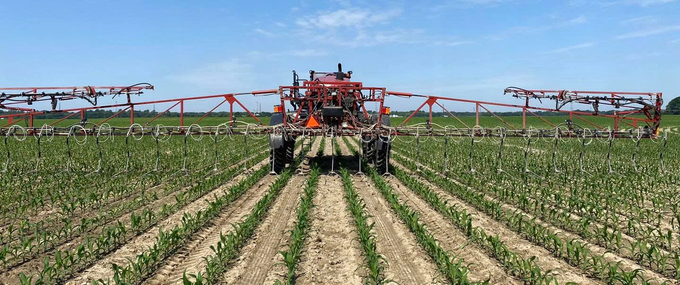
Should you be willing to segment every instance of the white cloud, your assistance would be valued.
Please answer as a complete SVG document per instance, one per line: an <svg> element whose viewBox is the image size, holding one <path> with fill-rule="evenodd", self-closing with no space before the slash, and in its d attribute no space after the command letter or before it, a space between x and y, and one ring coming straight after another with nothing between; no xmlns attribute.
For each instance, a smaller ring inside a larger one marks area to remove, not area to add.
<svg viewBox="0 0 680 285"><path fill-rule="evenodd" d="M568 3L575 6L590 5L595 5L599 6L604 7L619 5L636 5L642 7L646 7L654 5L670 3L676 0L572 0Z"/></svg>
<svg viewBox="0 0 680 285"><path fill-rule="evenodd" d="M671 44L675 44L680 43L680 37L679 39L671 40L670 42Z"/></svg>
<svg viewBox="0 0 680 285"><path fill-rule="evenodd" d="M596 44L592 43L593 42L587 42L581 44L570 46L560 48L546 52L546 54L562 53L567 52L572 50L581 49L592 47Z"/></svg>
<svg viewBox="0 0 680 285"><path fill-rule="evenodd" d="M473 41L454 41L452 42L444 43L444 45L449 46L458 46L463 45L476 43Z"/></svg>
<svg viewBox="0 0 680 285"><path fill-rule="evenodd" d="M309 49L305 49L303 50L294 50L288 53L291 54L289 55L300 57L306 57L325 56L329 53L325 50Z"/></svg>
<svg viewBox="0 0 680 285"><path fill-rule="evenodd" d="M632 5L638 5L642 7L643 7L660 4L664 4L674 2L674 0L627 0L623 1L627 4Z"/></svg>
<svg viewBox="0 0 680 285"><path fill-rule="evenodd" d="M434 5L428 9L434 12L442 12L446 10L455 9L467 9L481 6L484 7L494 7L504 3L510 2L513 0L455 0L451 1L448 1L441 4Z"/></svg>
<svg viewBox="0 0 680 285"><path fill-rule="evenodd" d="M495 91L502 90L508 86L536 86L541 84L535 76L528 74L510 74L508 75L503 75L459 84L449 85L450 86L434 87L430 88L432 92L445 94L449 93L485 90Z"/></svg>
<svg viewBox="0 0 680 285"><path fill-rule="evenodd" d="M623 25L632 25L645 24L656 23L658 19L654 16L644 16L642 17L638 17L625 20L620 22Z"/></svg>
<svg viewBox="0 0 680 285"><path fill-rule="evenodd" d="M663 55L663 54L664 53L656 51L658 52L642 53L638 53L630 54L626 56L626 59L631 60L643 59Z"/></svg>
<svg viewBox="0 0 680 285"><path fill-rule="evenodd" d="M551 24L547 24L539 26L524 26L514 27L507 30L503 32L493 35L489 35L484 38L494 41L502 40L507 38L513 35L520 34L525 34L538 33L560 28L561 28L583 24L587 22L587 18L582 15L581 16L564 21Z"/></svg>
<svg viewBox="0 0 680 285"><path fill-rule="evenodd" d="M680 30L680 25L675 25L673 26L666 26L654 28L652 29L642 30L621 35L617 36L616 39L626 39L644 37L666 33Z"/></svg>
<svg viewBox="0 0 680 285"><path fill-rule="evenodd" d="M237 59L232 59L221 62L205 65L189 71L183 74L169 76L168 78L182 83L194 85L211 89L235 90L238 91L243 90L250 85L251 79L253 76L252 65L244 63Z"/></svg>
<svg viewBox="0 0 680 285"><path fill-rule="evenodd" d="M582 15L578 17L570 20L567 22L570 24L582 24L587 22L587 20L585 16Z"/></svg>
<svg viewBox="0 0 680 285"><path fill-rule="evenodd" d="M303 35L303 38L313 42L318 42L326 44L349 47L353 48L374 46L383 44L394 43L411 44L424 42L423 37L423 31L416 29L399 29L379 31L374 31L363 29L359 29L347 34L335 31L329 31L319 34L311 34Z"/></svg>
<svg viewBox="0 0 680 285"><path fill-rule="evenodd" d="M287 25L285 23L279 22L275 22L274 24L280 27L286 27Z"/></svg>
<svg viewBox="0 0 680 285"><path fill-rule="evenodd" d="M292 50L276 52L251 51L247 55L255 59L262 59L280 57L284 56L307 57L316 57L325 56L329 54L326 50L312 49L304 49L300 50Z"/></svg>
<svg viewBox="0 0 680 285"><path fill-rule="evenodd" d="M476 43L475 41L467 40L456 40L452 41L435 41L434 43L435 45L446 46L453 46L451 47L458 46L472 44Z"/></svg>
<svg viewBox="0 0 680 285"><path fill-rule="evenodd" d="M260 28L257 28L253 30L253 31L259 34L269 37L275 37L275 34L268 31L264 30Z"/></svg>
<svg viewBox="0 0 680 285"><path fill-rule="evenodd" d="M384 23L402 14L402 9L398 8L389 9L384 11L380 10L376 11L372 11L368 9L360 8L349 8L347 9L342 9L330 12L323 12L319 13L315 16L297 20L296 24L304 28L316 28L321 29L345 27L364 28L380 23Z"/></svg>

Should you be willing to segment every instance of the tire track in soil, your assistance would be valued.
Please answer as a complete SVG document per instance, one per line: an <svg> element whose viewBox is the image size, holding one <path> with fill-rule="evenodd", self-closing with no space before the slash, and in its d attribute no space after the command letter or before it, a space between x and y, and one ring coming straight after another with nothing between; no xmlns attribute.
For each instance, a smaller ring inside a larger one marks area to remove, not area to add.
<svg viewBox="0 0 680 285"><path fill-rule="evenodd" d="M370 217L369 224L374 223L373 233L375 233L378 252L384 255L387 262L385 269L385 278L401 284L445 284L446 280L442 280L436 266L423 249L419 246L415 237L395 214L385 200L380 198L380 192L369 182L367 177L361 177L353 176L353 182L357 193L364 201L366 205L366 210ZM339 146L346 163L357 165L358 160L349 157L351 152L342 140L338 140Z"/></svg>
<svg viewBox="0 0 680 285"><path fill-rule="evenodd" d="M483 199L499 203L503 211L513 213L520 213L530 220L534 219L536 223L546 228L551 231L562 240L576 240L580 242L584 248L588 249L595 255L602 256L605 260L611 264L615 264L620 263L620 268L628 272L636 270L640 270L640 274L644 275L652 284L672 284L678 283L646 267L644 267L631 259L620 255L599 245L595 244L583 239L582 237L575 233L563 230L553 225L552 223L543 221L542 219L524 211L518 208L513 205L497 199L486 194ZM445 179L474 191L479 191L455 179L444 175L436 171L425 165L421 165L421 167L428 170ZM414 161L409 158L401 154L396 153L405 160Z"/></svg>
<svg viewBox="0 0 680 285"><path fill-rule="evenodd" d="M548 250L525 239L513 231L509 230L507 226L479 211L436 186L414 174L397 162L393 161L392 164L417 179L431 190L435 192L449 204L465 210L470 214L473 220L473 225L477 226L484 230L488 235L493 236L498 235L503 242L508 246L508 249L517 253L525 259L536 256L536 262L545 271L551 270L561 285L570 282L575 282L579 284L601 284L601 282L588 278L581 269L570 265L566 262L553 256ZM425 211L432 212L446 220L450 225L451 222L429 206L429 204L406 186L394 176L391 176L386 179L389 183L403 198L412 208L417 210L422 217Z"/></svg>
<svg viewBox="0 0 680 285"><path fill-rule="evenodd" d="M338 175L321 174L319 180L316 194L313 200L314 206L310 212L311 222L311 227L308 238L306 239L298 270L301 273L296 284L363 284L363 278L366 274L363 264L364 260L352 218L347 208L347 204L344 197L343 183ZM325 138L326 142L323 160L330 161L331 150L330 139Z"/></svg>
<svg viewBox="0 0 680 285"><path fill-rule="evenodd" d="M28 275L35 273L39 273L43 265L43 260L48 257L52 263L54 261L54 248L37 256L19 266L0 274L0 284L19 284L18 277L20 273L25 273ZM87 231L90 233L99 232L103 228L119 221L126 226L130 223L130 215L125 215L133 211L139 215L144 208L149 208L157 211L162 205L167 204L175 200L175 196L183 190L180 189L158 199L144 206L129 212L121 214L117 217L95 228ZM72 250L82 242L87 237L84 235L77 235L70 240L66 241L56 248L60 250ZM233 181L240 181L246 176L241 172L226 184L204 195L203 197L212 197L212 194L217 194L220 189L231 187ZM200 198L179 210L178 213L188 208L192 204L203 200ZM246 160L242 160L234 165L242 165ZM138 239L141 235L131 238L130 242ZM96 265L99 261L93 265L85 269L81 272L85 272L90 268ZM152 233L154 238L158 230ZM263 160L259 165L267 161ZM115 251L108 253L111 254L115 253ZM77 272L74 276L78 276ZM255 170L255 167L250 168ZM228 168L234 167L233 165Z"/></svg>
<svg viewBox="0 0 680 285"><path fill-rule="evenodd" d="M451 252L456 256L463 259L465 265L469 268L468 277L470 281L484 281L489 279L491 284L521 284L523 283L505 272L504 267L496 260L487 255L485 251L472 244L460 230L452 225L443 217L422 201L407 198L404 194L400 187L395 187L394 183L390 183L394 190L398 193L400 192L399 199L402 203L406 203L411 209L419 213L419 217L420 221L426 224L426 227L430 232L439 242L443 249ZM378 192L371 181L365 184ZM348 148L344 143L340 145L346 149ZM387 182L392 182L389 178Z"/></svg>
<svg viewBox="0 0 680 285"><path fill-rule="evenodd" d="M205 209L209 204L213 195L221 194L232 186L237 184L247 177L247 173L241 173L226 183L203 196L204 198L199 199L185 206L151 228L147 230L105 257L101 259L78 275L67 282L67 284L91 284L93 280L112 278L113 274L112 263L120 265L124 265L128 263L127 257L133 259L138 255L150 247L155 243L155 238L161 228L168 229L181 224L181 219L184 213L194 214L200 210ZM268 160L264 160L249 169L254 170L268 163ZM240 199L247 195L252 191L247 191ZM262 181L255 185L262 185Z"/></svg>
<svg viewBox="0 0 680 285"><path fill-rule="evenodd" d="M284 250L289 239L289 232L296 218L295 212L306 183L306 175L310 169L310 160L316 153L319 148L321 140L317 140L314 144L297 170L302 175L295 175L284 188L267 215L252 237L243 248L239 257L234 264L224 275L221 283L232 284L272 284L277 278L273 276L268 278L274 271L275 265L285 268L279 251Z"/></svg>

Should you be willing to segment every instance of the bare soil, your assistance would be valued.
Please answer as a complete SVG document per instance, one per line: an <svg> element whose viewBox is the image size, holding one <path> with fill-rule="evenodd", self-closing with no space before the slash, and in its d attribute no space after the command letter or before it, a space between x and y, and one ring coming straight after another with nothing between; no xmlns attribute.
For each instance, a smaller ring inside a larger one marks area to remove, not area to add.
<svg viewBox="0 0 680 285"><path fill-rule="evenodd" d="M227 183L205 195L206 198L197 200L191 203L135 238L114 252L110 254L68 282L67 284L89 284L94 280L111 278L113 274L112 264L124 265L128 263L127 258L133 259L138 255L155 243L155 238L161 228L168 229L181 224L181 217L186 213L194 214L200 210L205 209L209 204L213 195L219 195L245 178L248 173L241 173ZM260 166L266 164L268 160L264 160L250 169L255 169ZM267 181L265 176L265 181L262 181L255 186L258 189L264 186ZM250 189L247 193L243 195L240 199L244 199L252 196ZM237 204L239 199L233 204Z"/></svg>
<svg viewBox="0 0 680 285"><path fill-rule="evenodd" d="M303 192L306 179L302 176L296 175L286 185L272 206L266 217L253 236L241 251L241 254L233 266L226 273L223 278L223 282L227 284L272 284L276 279L269 278L268 283L266 281L277 265L284 268L279 251L283 250L290 237L289 232L295 220L295 209ZM308 170L310 158L315 155L320 145L321 140L317 140L312 147L298 169L300 173L304 173Z"/></svg>
<svg viewBox="0 0 680 285"><path fill-rule="evenodd" d="M320 178L317 193L313 200L315 206L310 213L311 217L311 231L305 245L299 268L301 275L297 282L299 284L362 284L365 273L363 266L363 258L353 222L343 195L343 185L339 176L323 174ZM326 139L325 156L330 156L330 139Z"/></svg>
<svg viewBox="0 0 680 285"><path fill-rule="evenodd" d="M560 284L565 284L568 282L575 282L579 284L599 284L600 282L596 280L588 278L580 269L569 265L566 261L554 257L549 251L542 247L536 245L510 230L503 224L495 220L483 213L478 211L473 207L459 200L459 199L424 179L419 178L420 182L428 186L431 190L435 192L450 205L454 205L467 211L472 216L472 224L481 228L489 235L495 236L498 235L503 242L507 245L509 250L517 253L525 259L536 257L536 262L542 269L546 271L550 270L555 276ZM425 201L404 185L395 177L386 178L390 184L403 198L415 210L422 216L427 215L431 212L445 219L443 216L430 207ZM406 168L396 162L392 161L392 165L410 173Z"/></svg>

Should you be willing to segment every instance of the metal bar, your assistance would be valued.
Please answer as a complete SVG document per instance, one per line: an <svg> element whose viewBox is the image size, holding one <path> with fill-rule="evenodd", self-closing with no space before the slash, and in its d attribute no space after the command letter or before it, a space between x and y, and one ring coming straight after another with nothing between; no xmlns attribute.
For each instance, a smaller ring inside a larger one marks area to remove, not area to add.
<svg viewBox="0 0 680 285"><path fill-rule="evenodd" d="M203 119L209 115L215 110L229 100L226 99L224 100L214 107L209 111L207 112L201 117L192 124L196 124L203 120Z"/></svg>
<svg viewBox="0 0 680 285"><path fill-rule="evenodd" d="M184 126L184 100L180 100L180 126Z"/></svg>
<svg viewBox="0 0 680 285"><path fill-rule="evenodd" d="M515 129L516 129L513 125L506 121L501 118L487 108L482 105L478 104L478 106L483 108L485 110L491 114L503 123L510 127L510 128Z"/></svg>
<svg viewBox="0 0 680 285"><path fill-rule="evenodd" d="M540 116L536 114L535 113L525 109L526 112L528 112L532 115L540 119L546 123L552 126L552 127L556 127L556 125L552 123ZM525 128L526 130L526 127Z"/></svg>
<svg viewBox="0 0 680 285"><path fill-rule="evenodd" d="M248 109L238 100L235 100L236 103L245 111L261 125L262 125L262 122Z"/></svg>
<svg viewBox="0 0 680 285"><path fill-rule="evenodd" d="M463 122L463 121L453 114L448 110L441 104L438 102L434 102L439 106L446 112L467 128L469 128L469 126Z"/></svg>
<svg viewBox="0 0 680 285"><path fill-rule="evenodd" d="M100 125L105 123L111 119L118 116L120 114L130 109L129 105L127 108L123 109L111 116L102 121L97 124L96 122L95 125Z"/></svg>
<svg viewBox="0 0 680 285"><path fill-rule="evenodd" d="M581 116L574 114L575 117L586 122L587 123L599 129L603 129L602 127L581 117Z"/></svg>
<svg viewBox="0 0 680 285"><path fill-rule="evenodd" d="M408 117L398 126L401 126L405 124L416 114L422 109L427 102L428 101L425 101Z"/></svg>
<svg viewBox="0 0 680 285"><path fill-rule="evenodd" d="M5 125L2 127L4 128L17 123L23 121L27 119L29 117L24 117L18 120L14 121L7 122L9 123Z"/></svg>
<svg viewBox="0 0 680 285"><path fill-rule="evenodd" d="M78 114L82 115L81 116L81 120L84 119L83 112L74 112L62 118L57 120L57 121L51 123L48 125L52 126L56 125L58 123L70 118Z"/></svg>
<svg viewBox="0 0 680 285"><path fill-rule="evenodd" d="M173 108L177 106L180 102L178 100L178 102L174 104L170 107L168 108L164 111L158 114L150 120L144 124L147 125L154 121L171 110Z"/></svg>

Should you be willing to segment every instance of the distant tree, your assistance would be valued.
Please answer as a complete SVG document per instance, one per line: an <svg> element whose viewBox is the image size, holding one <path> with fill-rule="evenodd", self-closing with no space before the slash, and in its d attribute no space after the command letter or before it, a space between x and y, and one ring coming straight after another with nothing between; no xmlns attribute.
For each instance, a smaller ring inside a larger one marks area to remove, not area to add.
<svg viewBox="0 0 680 285"><path fill-rule="evenodd" d="M666 111L672 114L680 114L680 97L676 97L669 102L666 108Z"/></svg>

